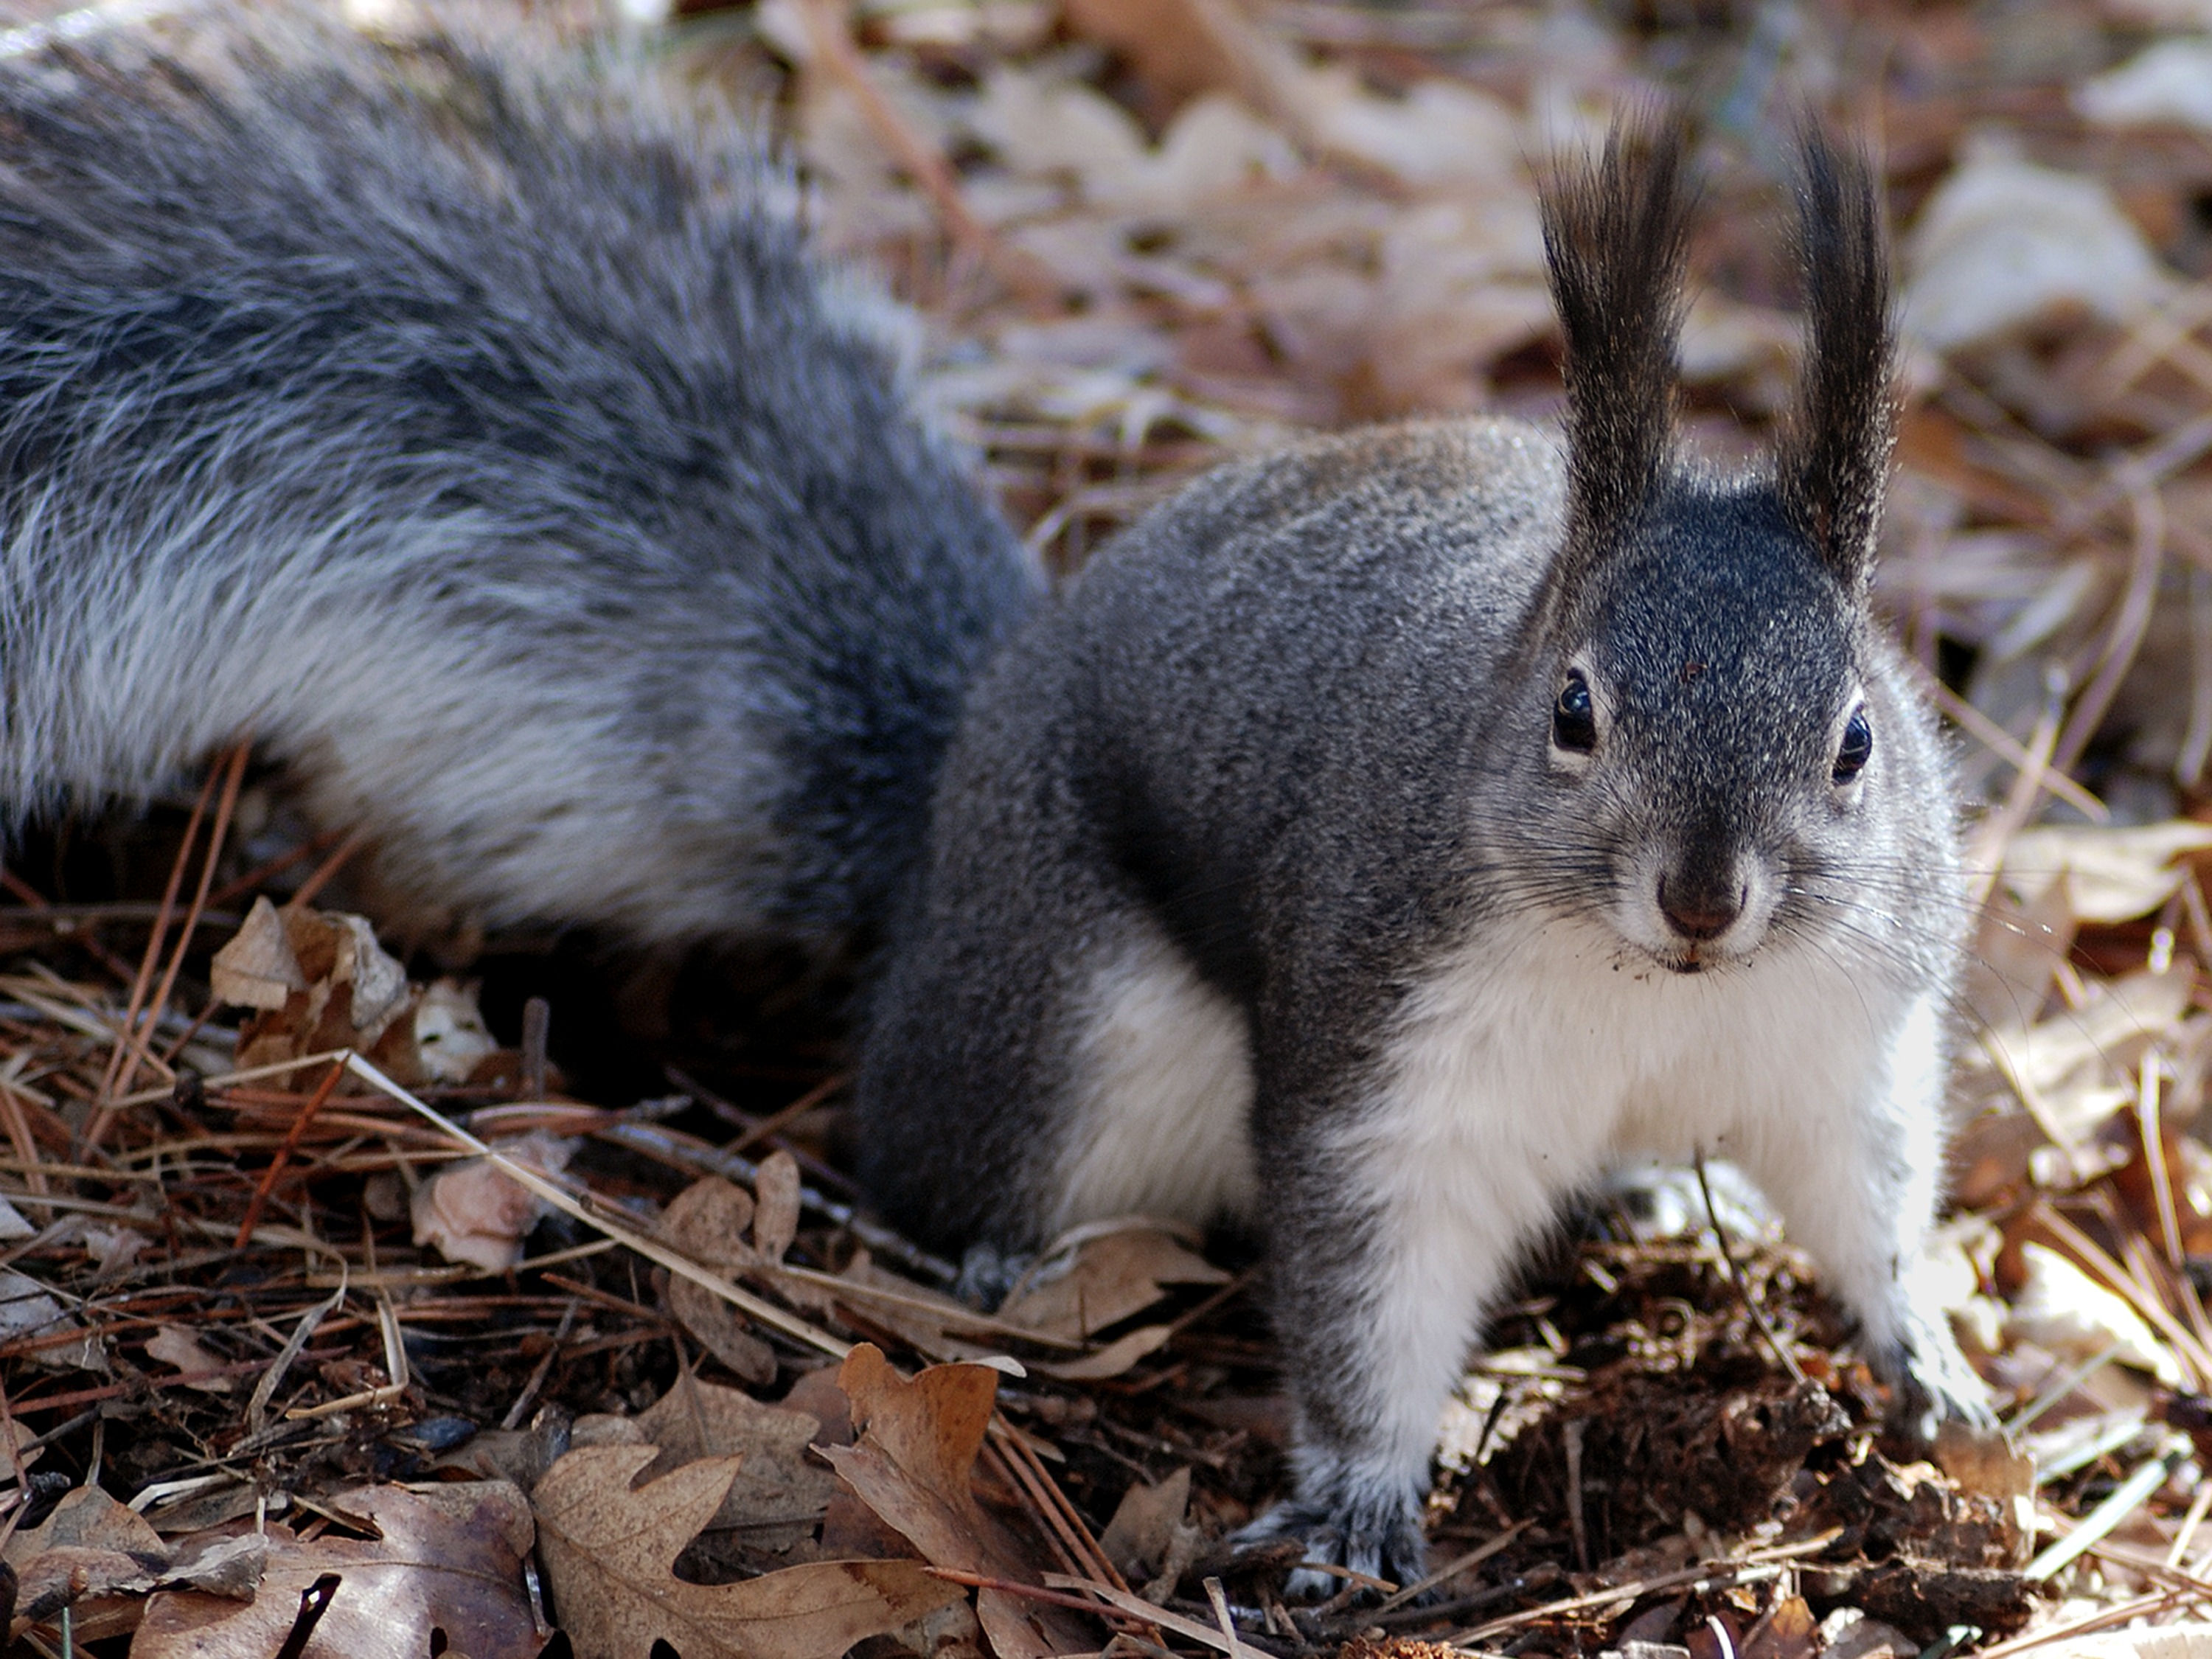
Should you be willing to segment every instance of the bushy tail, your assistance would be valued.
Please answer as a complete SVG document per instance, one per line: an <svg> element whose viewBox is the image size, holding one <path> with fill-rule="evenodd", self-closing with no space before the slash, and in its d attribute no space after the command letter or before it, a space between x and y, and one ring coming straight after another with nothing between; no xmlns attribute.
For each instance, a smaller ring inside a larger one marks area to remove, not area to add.
<svg viewBox="0 0 2212 1659"><path fill-rule="evenodd" d="M72 796L144 793L240 732L298 769L314 812L375 833L389 886L429 917L587 924L632 939L791 939L832 953L868 933L918 848L930 785L969 679L1038 592L1030 562L907 401L883 307L808 252L789 181L724 112L695 107L646 69L599 54L446 40L392 54L304 9L214 4L183 19L0 60L0 799L17 814Z"/></svg>

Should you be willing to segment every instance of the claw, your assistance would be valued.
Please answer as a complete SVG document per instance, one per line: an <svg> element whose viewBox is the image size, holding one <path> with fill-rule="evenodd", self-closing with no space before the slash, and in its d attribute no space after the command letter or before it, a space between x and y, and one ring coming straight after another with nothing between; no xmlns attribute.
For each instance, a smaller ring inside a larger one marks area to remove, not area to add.
<svg viewBox="0 0 2212 1659"><path fill-rule="evenodd" d="M1966 1360L1946 1321L1917 1320L1908 1335L1877 1361L1877 1370L1895 1390L1891 1426L1923 1447L1933 1446L1943 1422L1958 1422L1977 1430L1994 1430L1996 1421L1984 1386Z"/></svg>
<svg viewBox="0 0 2212 1659"><path fill-rule="evenodd" d="M1368 1577L1401 1585L1416 1581L1425 1573L1426 1548L1415 1511L1393 1507L1388 1512L1370 1505L1348 1505L1337 1511L1291 1500L1277 1505L1239 1532L1233 1541L1242 1549L1294 1539L1304 1547L1304 1561L1312 1565L1292 1569L1285 1586L1286 1596L1302 1599L1327 1599L1346 1589L1346 1580L1316 1568L1338 1565Z"/></svg>

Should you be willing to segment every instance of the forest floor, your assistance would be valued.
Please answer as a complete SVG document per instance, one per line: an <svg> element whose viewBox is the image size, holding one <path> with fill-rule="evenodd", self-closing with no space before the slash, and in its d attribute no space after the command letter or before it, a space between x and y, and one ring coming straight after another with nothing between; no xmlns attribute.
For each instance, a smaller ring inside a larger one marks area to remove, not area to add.
<svg viewBox="0 0 2212 1659"><path fill-rule="evenodd" d="M1729 1170L1650 1177L1604 1197L1524 1276L1443 1424L1429 1516L1432 1579L1286 1606L1279 1560L1232 1556L1226 1535L1284 1490L1289 1413L1249 1249L1135 1223L1073 1236L992 1316L950 1298L950 1268L857 1215L836 1036L774 963L608 973L588 952L504 940L450 980L349 915L352 840L303 837L248 755L219 757L197 799L33 836L0 883L0 1504L18 1650L172 1656L518 1654L744 1656L1428 1653L1767 1659L2017 1654L2212 1614L2212 1118L2203 1115L2212 1001L2212 4L2206 0L1614 0L1607 7L1279 0L775 0L650 26L672 70L772 111L827 246L890 276L923 319L919 385L1058 572L1200 467L1309 432L1377 418L1494 410L1548 418L1561 396L1529 168L1658 88L1698 112L1706 186L1684 353L1687 426L1719 458L1750 454L1789 400L1798 348L1780 222L1792 125L1809 106L1874 139L1899 235L1906 404L1878 592L1955 729L1982 919L1960 1019L1955 1201L1936 1252L1954 1317L2007 1423L2006 1443L1953 1437L1929 1460L1883 1438L1883 1395L1818 1278ZM426 17L399 0L360 15L403 41Z"/></svg>

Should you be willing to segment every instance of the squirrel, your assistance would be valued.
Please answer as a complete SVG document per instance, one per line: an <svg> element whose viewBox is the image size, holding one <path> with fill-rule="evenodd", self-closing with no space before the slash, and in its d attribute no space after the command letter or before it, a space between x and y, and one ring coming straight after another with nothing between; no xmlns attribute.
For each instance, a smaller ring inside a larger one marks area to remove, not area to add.
<svg viewBox="0 0 2212 1659"><path fill-rule="evenodd" d="M647 945L746 939L867 963L856 1090L864 1181L883 1212L927 1245L968 1249L975 1276L1083 1221L1133 1212L1260 1228L1296 1413L1292 1495L1245 1535L1298 1540L1309 1562L1407 1583L1422 1571L1421 1507L1437 1417L1516 1252L1613 1160L1708 1152L1739 1161L1824 1266L1915 1423L1986 1411L1943 1317L1914 1287L1942 1170L1945 1017L1966 923L1946 751L1868 592L1892 435L1889 290L1875 187L1856 150L1808 136L1797 231L1811 321L1801 401L1769 466L1729 474L1684 457L1672 416L1689 190L1678 122L1634 122L1547 188L1543 224L1567 353L1565 439L1504 419L1407 424L1327 438L1207 474L1126 532L1058 597L912 398L890 308L809 249L790 179L648 76L441 39L394 54L308 12L212 6L161 26L48 42L0 60L0 802L18 817L78 799L141 799L241 735L292 772L315 821L368 830L395 909L591 927Z"/></svg>
<svg viewBox="0 0 2212 1659"><path fill-rule="evenodd" d="M1727 473L1684 457L1674 427L1676 346L1690 199L1680 121L1619 125L1595 162L1562 166L1540 200L1551 282L1565 339L1565 443L1505 419L1404 424L1328 437L1207 475L1126 531L982 672L944 765L923 866L886 957L857 1081L864 1178L894 1223L929 1244L982 1243L971 1271L1102 1216L1242 1217L1261 1232L1294 1413L1291 1495L1243 1534L1304 1546L1296 1589L1335 1589L1322 1565L1405 1584L1423 1574L1422 1510L1439 1419L1488 1310L1528 1245L1577 1194L1626 1160L1724 1155L1752 1176L1829 1276L1914 1429L1988 1419L1978 1382L1916 1279L1945 1163L1946 1018L1966 925L1953 791L1935 719L1869 601L1893 433L1890 301L1879 204L1864 157L1812 130L1802 143L1797 239L1810 324L1800 398L1768 465Z"/></svg>

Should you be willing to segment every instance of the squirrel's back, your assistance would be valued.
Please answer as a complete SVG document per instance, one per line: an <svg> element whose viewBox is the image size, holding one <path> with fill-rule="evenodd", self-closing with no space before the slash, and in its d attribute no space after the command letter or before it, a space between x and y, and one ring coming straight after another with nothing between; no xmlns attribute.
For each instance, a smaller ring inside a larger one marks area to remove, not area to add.
<svg viewBox="0 0 2212 1659"><path fill-rule="evenodd" d="M391 52L301 9L196 9L173 35L125 30L0 61L0 803L13 815L103 794L143 798L214 749L244 737L298 774L313 816L374 836L382 885L421 922L581 923L634 941L784 939L834 955L880 916L920 838L932 779L968 679L1040 589L1032 564L907 402L887 311L809 255L789 183L731 121L614 58L441 42Z"/></svg>

